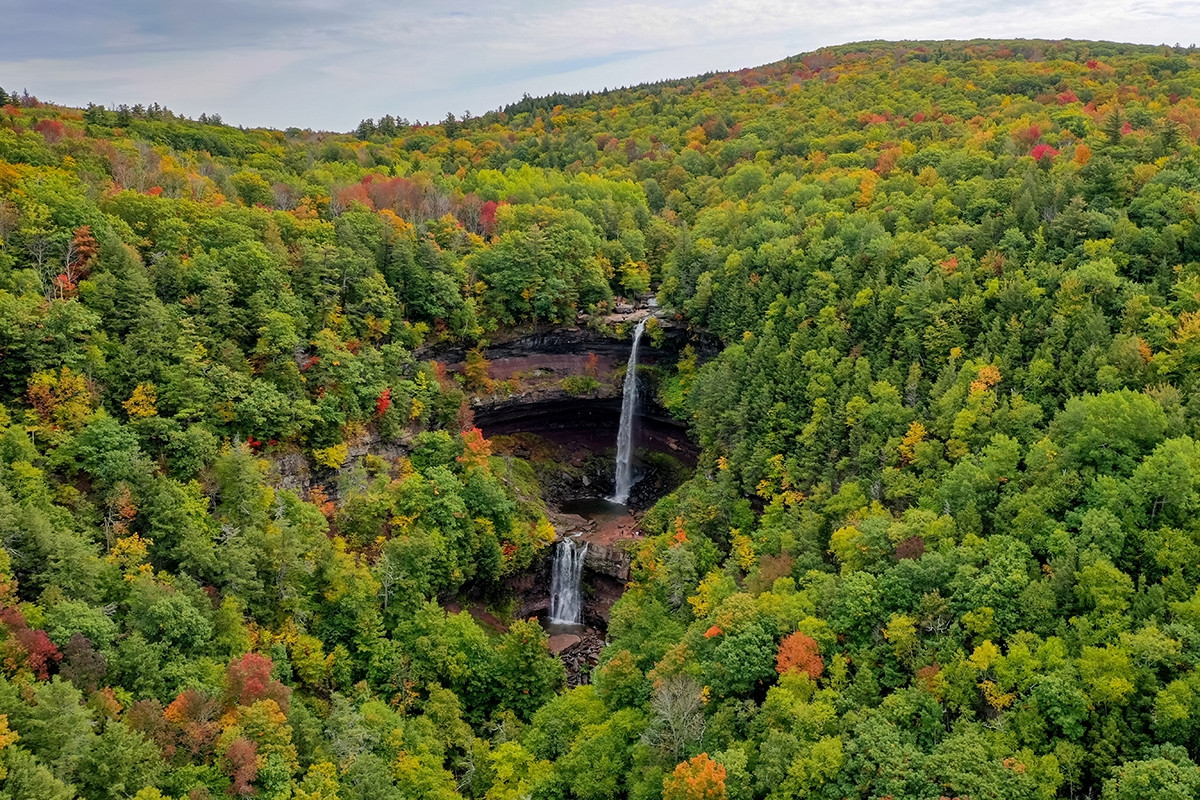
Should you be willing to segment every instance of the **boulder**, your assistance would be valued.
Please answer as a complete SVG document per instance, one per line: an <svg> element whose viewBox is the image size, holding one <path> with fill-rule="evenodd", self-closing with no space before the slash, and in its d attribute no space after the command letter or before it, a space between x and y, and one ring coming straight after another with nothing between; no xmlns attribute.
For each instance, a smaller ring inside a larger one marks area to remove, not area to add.
<svg viewBox="0 0 1200 800"><path fill-rule="evenodd" d="M579 635L567 633L561 633L549 637L548 642L549 651L556 656L583 641Z"/></svg>

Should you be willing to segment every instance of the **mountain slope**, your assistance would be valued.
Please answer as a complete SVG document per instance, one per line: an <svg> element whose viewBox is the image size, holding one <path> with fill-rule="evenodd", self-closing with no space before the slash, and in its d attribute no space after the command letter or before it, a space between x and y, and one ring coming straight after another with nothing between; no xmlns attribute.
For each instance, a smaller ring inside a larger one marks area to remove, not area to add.
<svg viewBox="0 0 1200 800"><path fill-rule="evenodd" d="M0 110L0 606L2 792L13 797L488 797L1195 797L1198 786L1200 410L1196 400L1200 303L1200 55L1190 50L1091 41L852 43L754 69L595 94L530 98L481 117L416 127L386 117L346 134L241 129L178 118L162 108L66 109L21 96ZM466 394L520 392L519 382L493 380L479 349L459 376L414 355L420 345L451 342L473 348L522 325L572 326L649 290L686 325L718 337L725 349L703 365L691 352L655 375L660 402L690 424L701 451L696 477L651 510L594 684L567 691L539 626L516 619L501 636L439 606L472 592L504 615L504 580L542 558L550 531L528 464L495 454L472 427ZM271 466L286 461L333 480L339 495L285 490ZM367 440L401 457L355 456Z"/></svg>

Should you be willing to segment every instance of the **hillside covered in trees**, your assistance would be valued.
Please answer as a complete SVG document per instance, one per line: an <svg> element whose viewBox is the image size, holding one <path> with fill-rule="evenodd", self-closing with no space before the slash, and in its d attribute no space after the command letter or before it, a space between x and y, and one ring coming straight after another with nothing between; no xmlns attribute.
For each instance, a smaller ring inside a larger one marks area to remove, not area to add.
<svg viewBox="0 0 1200 800"><path fill-rule="evenodd" d="M0 798L545 799L1200 798L1200 52L1092 42L978 41L841 45L759 68L596 94L529 98L484 116L417 126L387 114L346 134L240 129L151 107L71 109L4 92L0 112ZM455 375L427 354L438 345L475 348L518 326L573 326L652 290L681 324L719 337L724 350L703 363L690 351L660 377L659 402L688 424L701 451L695 477L646 513L630 586L613 610L606 648L591 683L570 690L537 622L510 618L503 633L445 607L471 591L504 608L506 580L543 560L554 534L530 464L494 450L472 423L468 394L505 391L480 368ZM296 463L337 490L296 489L283 474Z"/></svg>

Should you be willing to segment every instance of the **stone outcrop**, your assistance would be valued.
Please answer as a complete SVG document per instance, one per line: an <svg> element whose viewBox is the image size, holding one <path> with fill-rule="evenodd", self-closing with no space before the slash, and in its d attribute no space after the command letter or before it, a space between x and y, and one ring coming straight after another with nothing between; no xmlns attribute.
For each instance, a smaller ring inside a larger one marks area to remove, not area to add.
<svg viewBox="0 0 1200 800"><path fill-rule="evenodd" d="M271 463L273 486L295 492L303 497L314 487L320 487L329 499L338 501L338 487L345 484L345 479L361 466L364 457L369 455L388 461L394 461L410 453L411 437L407 434L396 442L384 442L374 427L370 427L358 438L348 444L348 457L342 468L334 470L317 466L300 450L268 454L267 459Z"/></svg>
<svg viewBox="0 0 1200 800"><path fill-rule="evenodd" d="M629 554L617 543L611 544L590 544L585 557L585 568L593 572L608 576L623 583L629 581L631 561Z"/></svg>

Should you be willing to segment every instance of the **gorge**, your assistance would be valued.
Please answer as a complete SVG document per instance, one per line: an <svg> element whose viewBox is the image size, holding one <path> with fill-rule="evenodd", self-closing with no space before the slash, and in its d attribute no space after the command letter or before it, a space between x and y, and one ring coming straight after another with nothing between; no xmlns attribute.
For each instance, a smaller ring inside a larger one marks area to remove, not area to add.
<svg viewBox="0 0 1200 800"><path fill-rule="evenodd" d="M492 392L475 392L470 399L474 420L497 451L528 460L532 464L556 530L556 542L530 571L508 581L515 603L513 618L537 617L551 635L550 646L567 665L570 682L585 682L603 641L611 607L624 591L630 576L631 544L642 538L637 523L645 509L688 477L697 452L684 424L670 415L655 397L660 382L673 373L686 347L706 349L705 335L672 326L670 318L646 304L604 325L528 333L484 348L482 354ZM467 352L447 353L449 372L457 374L466 369ZM591 381L586 392L568 391L573 381Z"/></svg>

